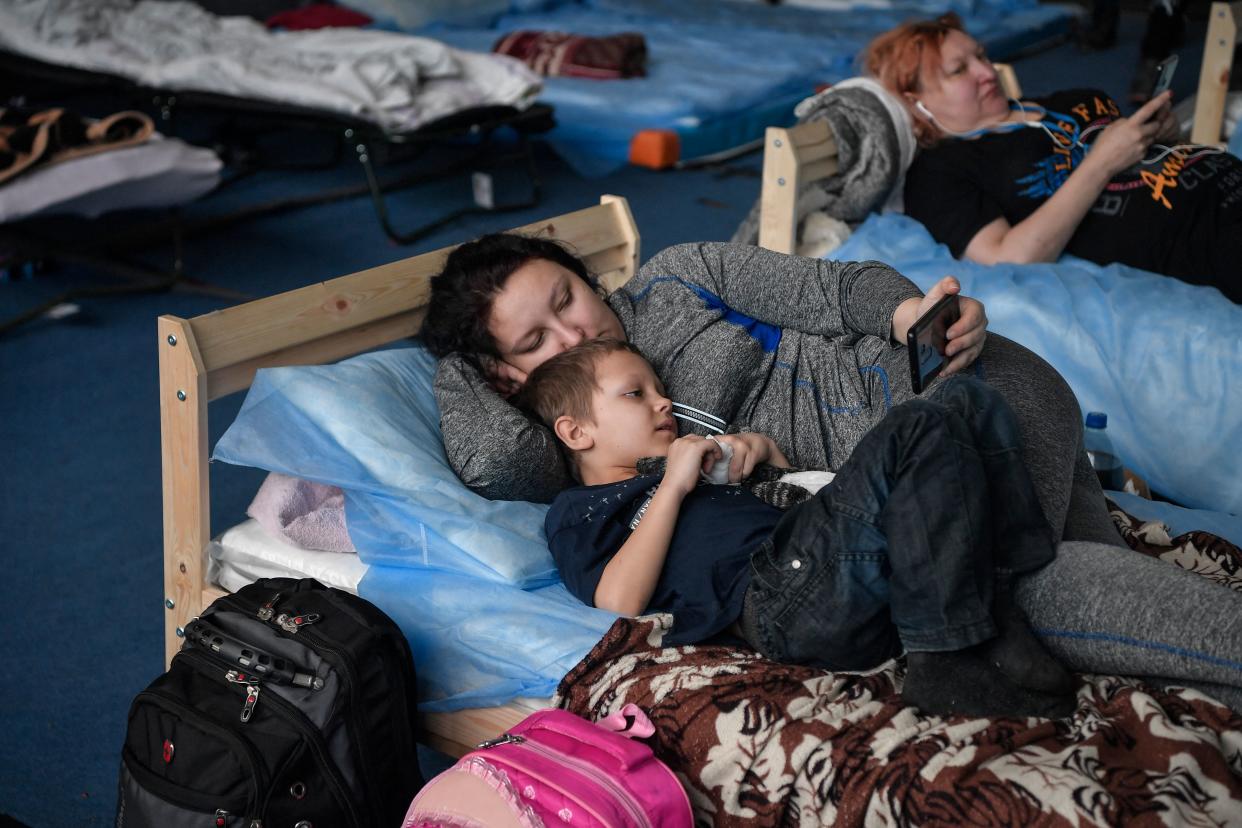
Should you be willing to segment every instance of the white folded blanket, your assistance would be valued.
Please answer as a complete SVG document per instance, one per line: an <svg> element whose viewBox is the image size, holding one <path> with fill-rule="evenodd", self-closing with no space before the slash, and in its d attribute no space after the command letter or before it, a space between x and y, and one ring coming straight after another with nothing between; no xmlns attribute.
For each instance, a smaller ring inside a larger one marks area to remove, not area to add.
<svg viewBox="0 0 1242 828"><path fill-rule="evenodd" d="M391 130L410 130L454 112L480 105L529 106L541 88L539 78L522 63L506 56L459 51L435 40L391 32L346 28L274 32L248 17L220 17L187 0L5 0L0 5L0 46L49 63L118 75L157 88L201 91L296 105L355 115Z"/></svg>

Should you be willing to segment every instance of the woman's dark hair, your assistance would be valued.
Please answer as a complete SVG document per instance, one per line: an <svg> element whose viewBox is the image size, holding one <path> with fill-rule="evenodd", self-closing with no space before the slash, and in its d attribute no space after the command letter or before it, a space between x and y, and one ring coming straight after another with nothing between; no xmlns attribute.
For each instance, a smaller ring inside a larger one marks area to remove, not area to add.
<svg viewBox="0 0 1242 828"><path fill-rule="evenodd" d="M468 356L498 356L495 340L488 330L492 301L512 274L529 261L541 259L560 265L578 276L594 288L595 283L582 261L556 241L507 233L486 235L458 247L447 257L443 270L431 280L431 294L421 336L428 349L439 358L456 351Z"/></svg>

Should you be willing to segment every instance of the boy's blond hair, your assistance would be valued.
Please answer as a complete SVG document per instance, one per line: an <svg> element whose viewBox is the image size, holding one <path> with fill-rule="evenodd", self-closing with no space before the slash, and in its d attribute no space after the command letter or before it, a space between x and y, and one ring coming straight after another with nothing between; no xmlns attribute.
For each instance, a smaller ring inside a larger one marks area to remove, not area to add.
<svg viewBox="0 0 1242 828"><path fill-rule="evenodd" d="M579 422L593 423L592 398L597 387L596 368L601 360L612 353L627 352L642 356L641 352L629 342L608 338L601 338L586 341L545 361L531 372L517 399L519 405L535 414L546 425L551 429L559 417L568 416Z"/></svg>

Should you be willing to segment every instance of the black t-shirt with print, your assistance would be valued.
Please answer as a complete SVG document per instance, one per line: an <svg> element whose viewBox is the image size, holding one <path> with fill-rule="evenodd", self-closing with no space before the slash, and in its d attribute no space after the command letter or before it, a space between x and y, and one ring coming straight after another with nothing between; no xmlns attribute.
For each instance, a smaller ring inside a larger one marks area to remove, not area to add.
<svg viewBox="0 0 1242 828"><path fill-rule="evenodd" d="M1103 92L1088 89L1064 91L1031 102L1048 110L1042 118L1051 134L1040 128L1025 128L968 139L947 140L919 153L907 174L904 195L906 213L920 221L959 258L977 231L1001 216L1014 226L1029 216L1060 186L1085 155L1075 138L1090 146L1102 127L1120 116L1115 102ZM1242 161L1230 154L1202 154L1183 163L1170 154L1153 164L1139 164L1113 177L1067 244L1066 252L1099 263L1118 262L1196 282L1206 282L1213 269L1209 255L1213 244L1242 231ZM1147 158L1155 158L1162 150L1152 147Z"/></svg>
<svg viewBox="0 0 1242 828"><path fill-rule="evenodd" d="M750 580L749 557L774 530L782 513L740 486L700 484L682 503L665 562L646 612L671 612L675 618L671 633L663 639L669 645L700 642L726 629L741 613L743 597ZM573 595L593 607L595 590L606 566L629 537L661 477L651 474L612 484L576 487L559 493L544 520L549 547L565 585Z"/></svg>

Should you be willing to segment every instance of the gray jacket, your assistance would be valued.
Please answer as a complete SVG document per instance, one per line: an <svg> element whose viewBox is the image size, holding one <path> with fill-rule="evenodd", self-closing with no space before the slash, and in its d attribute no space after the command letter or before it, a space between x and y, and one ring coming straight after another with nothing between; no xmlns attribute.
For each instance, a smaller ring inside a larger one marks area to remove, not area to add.
<svg viewBox="0 0 1242 828"><path fill-rule="evenodd" d="M917 286L886 265L876 262L846 263L786 256L753 246L723 243L697 243L674 246L655 255L630 281L607 298L630 339L651 362L681 414L681 433L710 433L718 428L761 432L772 437L796 467L835 470L845 461L858 441L887 411L887 378L880 358L897 346L888 341L893 313L904 299L923 296ZM553 435L496 395L466 360L454 355L441 361L435 383L445 449L451 465L466 484L488 498L546 501L571 482Z"/></svg>
<svg viewBox="0 0 1242 828"><path fill-rule="evenodd" d="M871 212L880 210L896 188L901 186L905 169L913 155L913 136L908 137L909 147L903 148L902 131L909 131L908 116L898 124L893 118L904 116L903 112L894 113L877 93L878 84L868 81L866 86L839 85L804 101L798 107L798 123L826 120L831 127L839 166L837 173L819 181L802 185L798 193L795 218L800 240L803 222L812 212L820 212L854 225L864 220ZM734 233L732 242L758 244L761 204L757 199L750 212Z"/></svg>

